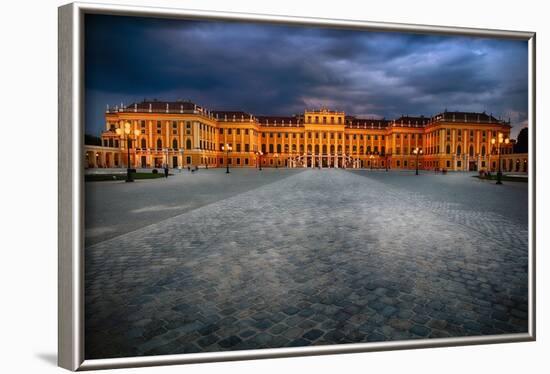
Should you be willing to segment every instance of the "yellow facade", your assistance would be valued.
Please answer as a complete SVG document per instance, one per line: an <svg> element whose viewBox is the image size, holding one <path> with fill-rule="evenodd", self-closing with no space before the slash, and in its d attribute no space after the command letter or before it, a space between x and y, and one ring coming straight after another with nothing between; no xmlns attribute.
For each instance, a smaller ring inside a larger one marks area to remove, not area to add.
<svg viewBox="0 0 550 374"><path fill-rule="evenodd" d="M102 146L86 146L86 167L127 167L127 151L130 144L130 166L134 168L156 168L167 164L170 168L193 167L225 167L228 162L231 167L257 167L261 161L262 167L318 167L416 169L418 163L419 169L464 171L469 170L495 170L499 151L498 140L494 146L490 140L510 137L510 123L484 113L443 112L432 117L403 117L393 120L359 118L328 109L305 110L303 114L291 116L257 116L244 112L210 111L189 102L171 102L145 101L127 106L108 108L105 114L105 130L101 135ZM501 160L513 159L512 163L504 161L503 169L517 170L517 162L511 154L512 144L501 143ZM130 124L130 143L126 135L119 136L115 129L124 127L126 123ZM519 171L526 170L526 155L521 155Z"/></svg>

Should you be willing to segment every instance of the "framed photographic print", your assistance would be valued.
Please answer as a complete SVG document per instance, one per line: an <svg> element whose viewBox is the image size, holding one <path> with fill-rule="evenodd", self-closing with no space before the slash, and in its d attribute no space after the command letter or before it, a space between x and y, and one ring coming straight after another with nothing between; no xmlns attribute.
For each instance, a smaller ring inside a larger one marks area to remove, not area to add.
<svg viewBox="0 0 550 374"><path fill-rule="evenodd" d="M59 7L59 366L77 370L524 341L535 340L535 80L535 34L531 32L474 29L170 9L75 3Z"/></svg>

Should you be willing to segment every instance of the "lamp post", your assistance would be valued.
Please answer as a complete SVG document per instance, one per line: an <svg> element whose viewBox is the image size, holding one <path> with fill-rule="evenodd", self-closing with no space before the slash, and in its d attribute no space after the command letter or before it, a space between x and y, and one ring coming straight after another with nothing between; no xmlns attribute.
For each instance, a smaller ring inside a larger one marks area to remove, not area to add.
<svg viewBox="0 0 550 374"><path fill-rule="evenodd" d="M490 143L494 146L498 142L497 148L498 156L498 165L497 180L496 184L502 185L502 181L501 160L501 151L502 143L508 144L509 142L509 138L504 138L504 136L502 133L498 133L498 139L496 138L492 138Z"/></svg>
<svg viewBox="0 0 550 374"><path fill-rule="evenodd" d="M233 151L232 150L232 146L228 145L230 144L224 144L226 145L222 146L222 151L225 150L226 152L226 173L230 173L229 168L229 162L228 164L229 158L229 152Z"/></svg>
<svg viewBox="0 0 550 374"><path fill-rule="evenodd" d="M369 155L370 163L370 169L373 170L373 165L374 155L372 154Z"/></svg>
<svg viewBox="0 0 550 374"><path fill-rule="evenodd" d="M261 164L263 152L262 151L258 151L257 154L259 162L259 171L263 170L262 169L262 165Z"/></svg>
<svg viewBox="0 0 550 374"><path fill-rule="evenodd" d="M165 163L164 161L164 167L168 167L169 150L169 148L163 148L162 151L163 151L163 155L165 160L164 159Z"/></svg>
<svg viewBox="0 0 550 374"><path fill-rule="evenodd" d="M132 176L131 170L130 159L130 150L132 141L131 136L132 132L131 129L131 125L128 121L124 124L124 128L116 128L116 132L120 137L122 141L125 135L127 142L127 173L126 182L133 182L134 180ZM135 129L133 133L136 138L140 134L140 130Z"/></svg>
<svg viewBox="0 0 550 374"><path fill-rule="evenodd" d="M416 163L415 161L416 170L415 174L418 175L419 175L419 170L418 165L419 155L423 153L422 149L421 149L417 147L413 150L413 152L416 156Z"/></svg>

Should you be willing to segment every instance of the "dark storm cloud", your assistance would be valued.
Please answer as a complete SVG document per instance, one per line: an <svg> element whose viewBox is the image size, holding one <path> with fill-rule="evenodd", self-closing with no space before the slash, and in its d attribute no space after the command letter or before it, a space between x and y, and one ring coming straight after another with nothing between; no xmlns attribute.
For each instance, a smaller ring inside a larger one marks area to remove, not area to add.
<svg viewBox="0 0 550 374"><path fill-rule="evenodd" d="M505 117L510 116L516 127L525 126L527 115L527 47L526 42L395 33L381 33L244 23L182 21L93 15L86 18L86 82L87 132L98 133L103 127L103 114L106 103L112 105L150 98L163 100L188 99L212 109L242 110L258 114L291 114L323 105L358 115L392 118L404 114L429 116L443 110L486 111Z"/></svg>

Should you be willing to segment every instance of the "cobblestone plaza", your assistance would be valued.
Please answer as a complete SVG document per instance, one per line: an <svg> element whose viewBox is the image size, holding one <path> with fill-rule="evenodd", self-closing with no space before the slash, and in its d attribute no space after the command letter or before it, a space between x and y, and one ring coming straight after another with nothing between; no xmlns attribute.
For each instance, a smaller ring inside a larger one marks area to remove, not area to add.
<svg viewBox="0 0 550 374"><path fill-rule="evenodd" d="M235 169L227 175L222 168L178 173L167 180L86 183L85 314L86 358L101 358L316 345L527 332L528 241L528 183L509 182L499 186L464 173L438 174L382 171L305 168L301 169Z"/></svg>

